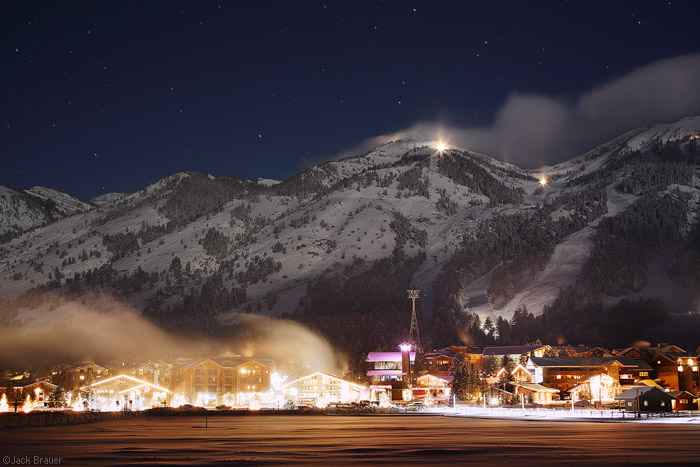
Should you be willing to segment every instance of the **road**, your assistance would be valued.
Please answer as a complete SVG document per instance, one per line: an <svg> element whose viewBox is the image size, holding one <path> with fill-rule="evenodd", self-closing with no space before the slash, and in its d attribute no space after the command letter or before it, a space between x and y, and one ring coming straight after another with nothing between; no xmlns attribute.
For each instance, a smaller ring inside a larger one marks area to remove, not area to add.
<svg viewBox="0 0 700 467"><path fill-rule="evenodd" d="M204 416L142 417L77 425L34 428L5 429L0 432L0 453L11 458L61 458L61 465L335 465L462 465L468 462L480 465L558 465L569 462L586 465L641 464L683 465L700 463L700 429L699 425L572 422L544 422L447 417L430 415L340 416L288 416L261 415L208 417L206 429Z"/></svg>

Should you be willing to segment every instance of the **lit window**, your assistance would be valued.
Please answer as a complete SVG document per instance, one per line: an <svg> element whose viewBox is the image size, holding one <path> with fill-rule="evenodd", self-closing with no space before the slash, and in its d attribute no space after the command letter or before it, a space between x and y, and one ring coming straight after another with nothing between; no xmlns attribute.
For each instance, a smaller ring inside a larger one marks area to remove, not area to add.
<svg viewBox="0 0 700 467"><path fill-rule="evenodd" d="M666 406L665 405L665 401L662 401L661 404L662 407Z"/></svg>
<svg viewBox="0 0 700 467"><path fill-rule="evenodd" d="M648 407L648 401L645 400L643 405L646 407L647 405Z"/></svg>
<svg viewBox="0 0 700 467"><path fill-rule="evenodd" d="M85 376L81 374L79 377L79 378L82 382L85 378Z"/></svg>
<svg viewBox="0 0 700 467"><path fill-rule="evenodd" d="M562 375L557 375L557 379L561 379L562 377Z"/></svg>

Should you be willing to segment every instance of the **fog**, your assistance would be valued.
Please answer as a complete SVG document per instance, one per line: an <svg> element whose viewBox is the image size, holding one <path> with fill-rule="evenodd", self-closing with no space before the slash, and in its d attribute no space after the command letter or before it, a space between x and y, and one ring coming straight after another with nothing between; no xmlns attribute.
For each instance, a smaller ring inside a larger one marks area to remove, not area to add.
<svg viewBox="0 0 700 467"><path fill-rule="evenodd" d="M30 312L33 316L26 316L22 326L0 328L0 364L4 368L20 368L32 367L44 370L54 364L73 363L91 361L102 364L121 358L164 357L210 357L229 351L248 357L271 358L277 363L293 361L315 371L338 372L344 368L344 358L320 335L293 321L246 315L238 315L237 324L225 328L228 332L226 336L214 338L177 335L166 332L143 317L136 310L112 298L103 298L93 307L76 303L68 303L52 311L41 309Z"/></svg>

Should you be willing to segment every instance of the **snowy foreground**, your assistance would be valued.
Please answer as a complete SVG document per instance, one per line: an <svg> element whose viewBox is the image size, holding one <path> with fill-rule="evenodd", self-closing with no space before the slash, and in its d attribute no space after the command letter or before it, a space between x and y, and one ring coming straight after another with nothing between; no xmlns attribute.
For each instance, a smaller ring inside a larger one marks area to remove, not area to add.
<svg viewBox="0 0 700 467"><path fill-rule="evenodd" d="M640 423L603 423L519 420L455 416L395 415L362 416L342 415L335 416L313 415L279 416L259 414L261 416L177 417L141 417L67 426L32 427L2 430L0 438L0 452L11 459L61 458L60 465L106 466L111 465L262 465L289 466L430 465L558 466L569 462L591 466L627 464L696 465L700 455L700 430L696 425Z"/></svg>
<svg viewBox="0 0 700 467"><path fill-rule="evenodd" d="M654 414L642 413L639 418L633 413L615 410L561 409L533 408L525 408L511 407L505 408L497 407L459 406L455 408L433 408L427 409L422 413L431 413L457 417L490 418L541 421L616 422L661 423L700 424L700 412L687 412L660 414Z"/></svg>

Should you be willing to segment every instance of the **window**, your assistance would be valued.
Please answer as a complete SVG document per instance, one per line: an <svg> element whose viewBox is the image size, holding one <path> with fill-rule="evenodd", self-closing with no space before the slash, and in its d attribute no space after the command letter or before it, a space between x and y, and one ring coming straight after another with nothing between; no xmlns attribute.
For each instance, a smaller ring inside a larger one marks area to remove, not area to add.
<svg viewBox="0 0 700 467"><path fill-rule="evenodd" d="M665 405L665 401L662 401L661 403L661 407L664 407Z"/></svg>
<svg viewBox="0 0 700 467"><path fill-rule="evenodd" d="M83 381L85 379L85 375L81 374L79 377L80 381Z"/></svg>
<svg viewBox="0 0 700 467"><path fill-rule="evenodd" d="M645 371L644 372L640 372L639 375L641 377L648 377L649 373Z"/></svg>
<svg viewBox="0 0 700 467"><path fill-rule="evenodd" d="M688 403L688 399L680 399L679 402L681 404L686 404Z"/></svg>
<svg viewBox="0 0 700 467"><path fill-rule="evenodd" d="M646 399L643 403L644 406L647 407L649 405L647 400Z"/></svg>
<svg viewBox="0 0 700 467"><path fill-rule="evenodd" d="M557 375L557 379L561 379L562 377L562 375Z"/></svg>

